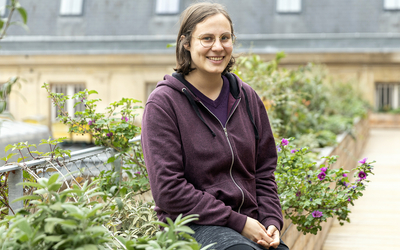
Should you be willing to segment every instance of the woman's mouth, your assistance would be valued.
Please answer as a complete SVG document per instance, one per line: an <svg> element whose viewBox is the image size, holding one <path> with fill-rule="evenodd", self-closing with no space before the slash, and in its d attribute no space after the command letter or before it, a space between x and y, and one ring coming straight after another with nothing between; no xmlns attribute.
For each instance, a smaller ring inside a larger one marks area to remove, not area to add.
<svg viewBox="0 0 400 250"><path fill-rule="evenodd" d="M220 57L206 57L209 59L213 61L220 61L224 59L224 57L222 56L218 56Z"/></svg>

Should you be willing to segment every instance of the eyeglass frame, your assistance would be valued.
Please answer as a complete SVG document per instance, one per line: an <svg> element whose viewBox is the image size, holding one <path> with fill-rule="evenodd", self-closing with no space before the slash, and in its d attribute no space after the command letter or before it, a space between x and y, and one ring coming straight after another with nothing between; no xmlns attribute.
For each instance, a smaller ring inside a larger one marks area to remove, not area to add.
<svg viewBox="0 0 400 250"><path fill-rule="evenodd" d="M227 47L228 48L233 47L233 44L234 46L236 39L236 37L233 33L227 32L224 33L219 36L220 43L221 41L221 46L225 48L226 48L223 44L220 39L223 35L228 34L232 35L231 36L232 41L232 45ZM204 34L199 35L199 37L194 37L200 40L200 44L205 48L209 48L213 47L213 44L214 46L216 39L214 35L213 43L209 46L204 46L202 42L201 41L201 37L204 35L209 35L206 33ZM208 34L210 35L212 35L212 34Z"/></svg>

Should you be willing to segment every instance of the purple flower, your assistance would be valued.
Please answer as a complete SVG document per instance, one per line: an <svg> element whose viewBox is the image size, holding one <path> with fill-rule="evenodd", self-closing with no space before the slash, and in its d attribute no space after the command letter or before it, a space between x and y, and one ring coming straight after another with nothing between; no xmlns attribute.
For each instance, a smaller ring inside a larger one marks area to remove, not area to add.
<svg viewBox="0 0 400 250"><path fill-rule="evenodd" d="M90 120L88 123L89 126L95 123L95 120Z"/></svg>
<svg viewBox="0 0 400 250"><path fill-rule="evenodd" d="M344 181L343 180L343 184L346 188L349 184Z"/></svg>
<svg viewBox="0 0 400 250"><path fill-rule="evenodd" d="M289 141L287 139L283 138L281 142L281 143L283 146L287 146L289 143Z"/></svg>
<svg viewBox="0 0 400 250"><path fill-rule="evenodd" d="M113 136L113 133L111 132L107 133L106 135L109 137Z"/></svg>
<svg viewBox="0 0 400 250"><path fill-rule="evenodd" d="M318 210L316 210L312 212L312 216L315 218L318 218L323 216L323 213Z"/></svg>
<svg viewBox="0 0 400 250"><path fill-rule="evenodd" d="M317 178L321 181L324 180L326 176L325 172L320 172L317 177L319 177Z"/></svg>
<svg viewBox="0 0 400 250"><path fill-rule="evenodd" d="M323 167L319 170L321 170L321 172L326 172L327 171L327 167Z"/></svg>
<svg viewBox="0 0 400 250"><path fill-rule="evenodd" d="M129 119L128 117L124 116L122 116L121 120L123 120L127 122Z"/></svg>
<svg viewBox="0 0 400 250"><path fill-rule="evenodd" d="M298 151L299 150L293 149L292 148L291 153L294 153Z"/></svg>
<svg viewBox="0 0 400 250"><path fill-rule="evenodd" d="M280 152L281 152L282 149L281 148L278 143L277 147L277 151Z"/></svg>
<svg viewBox="0 0 400 250"><path fill-rule="evenodd" d="M363 158L363 159L359 161L359 163L364 164L365 164L368 158Z"/></svg>
<svg viewBox="0 0 400 250"><path fill-rule="evenodd" d="M343 177L347 177L347 174L345 173L344 172Z"/></svg>
<svg viewBox="0 0 400 250"><path fill-rule="evenodd" d="M367 175L365 172L361 171L358 173L358 177L360 178L360 180L366 179Z"/></svg>
<svg viewBox="0 0 400 250"><path fill-rule="evenodd" d="M354 185L350 188L355 189L356 187L356 185Z"/></svg>
<svg viewBox="0 0 400 250"><path fill-rule="evenodd" d="M301 191L298 191L296 194L297 197L301 196Z"/></svg>
<svg viewBox="0 0 400 250"><path fill-rule="evenodd" d="M142 173L139 171L133 173L136 175L140 175Z"/></svg>
<svg viewBox="0 0 400 250"><path fill-rule="evenodd" d="M351 197L347 197L349 198L346 200L350 202L351 201Z"/></svg>
<svg viewBox="0 0 400 250"><path fill-rule="evenodd" d="M311 184L312 183L309 179L308 183Z"/></svg>
<svg viewBox="0 0 400 250"><path fill-rule="evenodd" d="M311 199L310 197L310 201L313 201L312 197Z"/></svg>

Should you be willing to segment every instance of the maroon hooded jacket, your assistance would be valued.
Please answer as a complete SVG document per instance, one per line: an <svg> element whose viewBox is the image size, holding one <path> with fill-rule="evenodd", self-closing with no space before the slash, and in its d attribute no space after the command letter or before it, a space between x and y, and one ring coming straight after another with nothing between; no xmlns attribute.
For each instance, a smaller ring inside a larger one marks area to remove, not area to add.
<svg viewBox="0 0 400 250"><path fill-rule="evenodd" d="M253 89L233 74L230 74L230 85L231 91L228 108L228 121L224 126L190 91L182 82L172 76L166 75L163 81L159 82L146 103L142 124L142 143L144 158L148 171L152 193L156 204L156 210L158 219L165 222L167 217L174 219L179 215L199 214L199 220L194 223L205 225L216 225L229 227L241 233L248 216L257 220L265 226L274 225L280 230L283 224L280 202L277 193L277 188L274 176L277 160L276 147L268 118L264 105ZM232 94L234 87L237 92Z"/></svg>

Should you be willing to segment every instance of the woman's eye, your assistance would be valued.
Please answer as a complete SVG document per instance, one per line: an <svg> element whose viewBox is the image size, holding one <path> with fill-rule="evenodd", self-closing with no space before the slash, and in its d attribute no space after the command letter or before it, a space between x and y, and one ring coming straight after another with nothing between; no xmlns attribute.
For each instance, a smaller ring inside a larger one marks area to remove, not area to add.
<svg viewBox="0 0 400 250"><path fill-rule="evenodd" d="M201 40L206 41L210 41L214 39L211 37L202 37Z"/></svg>

